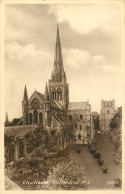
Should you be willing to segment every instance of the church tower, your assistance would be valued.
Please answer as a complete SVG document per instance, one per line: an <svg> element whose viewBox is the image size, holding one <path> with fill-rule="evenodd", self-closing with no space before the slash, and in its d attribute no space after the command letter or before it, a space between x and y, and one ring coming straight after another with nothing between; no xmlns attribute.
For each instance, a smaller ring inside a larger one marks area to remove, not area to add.
<svg viewBox="0 0 125 194"><path fill-rule="evenodd" d="M28 98L26 85L25 84L24 95L22 103L23 117L23 124L26 125L28 124Z"/></svg>
<svg viewBox="0 0 125 194"><path fill-rule="evenodd" d="M61 47L60 37L59 32L59 28L57 24L57 34L56 41L55 52L54 65L52 73L51 78L49 81L49 90L51 99L56 101L60 104L62 108L66 110L68 105L69 99L69 91L68 84L66 82L66 76L63 65L63 61Z"/></svg>

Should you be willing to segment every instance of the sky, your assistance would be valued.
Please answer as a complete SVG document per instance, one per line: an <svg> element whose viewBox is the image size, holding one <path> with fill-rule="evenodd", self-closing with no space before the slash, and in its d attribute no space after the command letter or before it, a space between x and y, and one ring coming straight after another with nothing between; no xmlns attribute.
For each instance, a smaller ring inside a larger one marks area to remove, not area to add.
<svg viewBox="0 0 125 194"><path fill-rule="evenodd" d="M45 89L45 84L50 78L53 67L56 36L56 30L57 22L59 25L60 35L64 67L69 85L69 94L70 102L83 102L89 100L93 111L100 112L101 104L101 99L108 100L115 99L117 107L122 105L122 55L121 48L122 16L122 7L120 3L114 3L112 4L84 4L80 5L50 4L6 4L5 9L5 63L4 67L5 73L5 112L8 112L9 120L23 116L22 115L22 102L25 84L26 84L29 98L36 89L39 92L44 93Z"/></svg>

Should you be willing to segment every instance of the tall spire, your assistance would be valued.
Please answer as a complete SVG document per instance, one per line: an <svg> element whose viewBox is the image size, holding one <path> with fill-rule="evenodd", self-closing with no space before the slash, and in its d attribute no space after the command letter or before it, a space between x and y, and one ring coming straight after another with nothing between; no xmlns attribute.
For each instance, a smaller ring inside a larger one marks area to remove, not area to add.
<svg viewBox="0 0 125 194"><path fill-rule="evenodd" d="M47 83L46 81L45 93L45 100L49 100L49 95Z"/></svg>
<svg viewBox="0 0 125 194"><path fill-rule="evenodd" d="M60 73L58 74L63 74L64 72L63 61L62 56L61 45L59 31L59 27L57 23L57 35L56 39L55 54L54 63L53 74Z"/></svg>
<svg viewBox="0 0 125 194"><path fill-rule="evenodd" d="M28 101L28 98L26 85L25 84L24 95L23 101Z"/></svg>

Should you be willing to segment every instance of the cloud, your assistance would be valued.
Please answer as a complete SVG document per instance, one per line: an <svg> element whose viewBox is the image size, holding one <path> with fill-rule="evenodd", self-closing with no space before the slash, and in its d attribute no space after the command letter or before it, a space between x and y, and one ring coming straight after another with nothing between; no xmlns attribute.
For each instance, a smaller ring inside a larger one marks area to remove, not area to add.
<svg viewBox="0 0 125 194"><path fill-rule="evenodd" d="M87 65L89 60L90 60L90 53L86 50L83 51L77 48L76 49L72 48L71 49L65 50L64 49L64 53L65 63L72 68L78 69L82 68L82 67Z"/></svg>
<svg viewBox="0 0 125 194"><path fill-rule="evenodd" d="M121 10L121 6L120 4L114 5L116 4L100 5L102 4L94 5L80 5L76 4L78 5L56 5L58 6L52 5L50 8L49 12L52 13L56 13L58 21L62 23L63 22L68 21L73 30L77 31L81 33L87 33L94 29L98 28L102 28L109 32L113 32L119 29L120 24Z"/></svg>
<svg viewBox="0 0 125 194"><path fill-rule="evenodd" d="M86 75L93 74L95 71L95 75L99 75L100 74L102 76L106 74L110 74L114 72L119 72L119 67L117 66L112 66L112 63L110 66L110 61L103 55L93 55L87 50L81 50L76 48L72 48L68 49L64 49L64 58L65 64L68 66L66 67L71 69L70 70L72 69L73 71L77 70L82 72L82 71L86 72Z"/></svg>
<svg viewBox="0 0 125 194"><path fill-rule="evenodd" d="M23 46L17 42L10 42L12 43L8 43L6 46L6 53L7 57L11 59L12 60L16 59L19 60L23 60L27 57L46 57L46 58L48 57L47 53L44 52L39 50L36 50L35 46L33 44L29 44L24 46L23 44Z"/></svg>
<svg viewBox="0 0 125 194"><path fill-rule="evenodd" d="M50 79L54 61L54 51L56 35L56 25L59 21L60 34L62 49L64 65L70 90L70 101L83 101L88 99L92 105L93 110L98 110L99 112L101 98L109 99L116 98L119 104L121 104L121 96L119 95L121 90L121 20L121 9L119 4L97 5L87 5L79 6L78 4L74 6L70 5L63 5L23 4L7 4L5 11L6 15L5 20L5 47L6 51L5 56L5 107L9 114L10 119L17 117L22 115L21 105L25 82L27 86L29 98L35 89L44 94L45 82Z"/></svg>

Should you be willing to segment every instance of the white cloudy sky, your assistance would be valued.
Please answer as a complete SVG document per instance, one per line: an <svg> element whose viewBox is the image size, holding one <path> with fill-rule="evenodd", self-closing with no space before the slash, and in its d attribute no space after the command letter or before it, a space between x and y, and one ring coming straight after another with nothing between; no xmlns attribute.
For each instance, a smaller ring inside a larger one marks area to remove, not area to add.
<svg viewBox="0 0 125 194"><path fill-rule="evenodd" d="M7 111L10 119L22 116L22 102L24 87L25 83L27 86L29 98L36 88L37 91L44 93L45 83L50 78L53 66L56 34L56 26L58 22L59 24L64 66L67 76L67 82L69 83L70 95L70 101L84 101L89 100L92 106L92 111L100 111L101 99L110 100L114 98L116 101L116 106L120 106L122 98L121 95L122 88L121 71L122 67L121 62L121 47L122 7L120 3L115 4L98 4L69 5L45 5L11 4L6 5L5 10L5 95L5 111Z"/></svg>

